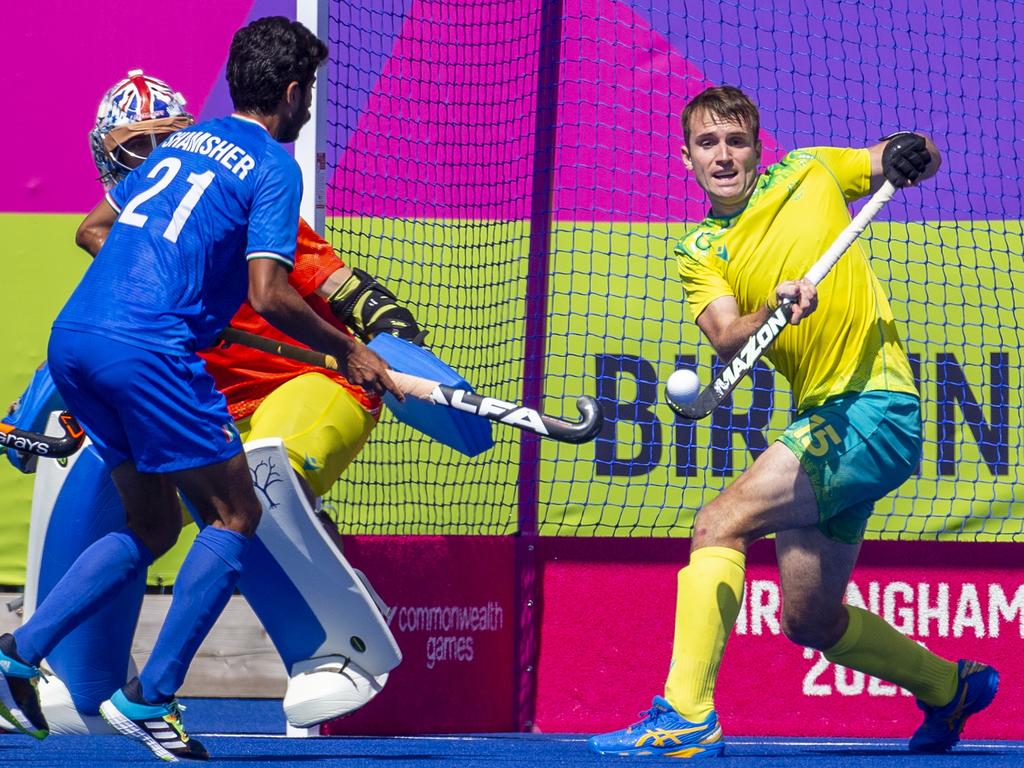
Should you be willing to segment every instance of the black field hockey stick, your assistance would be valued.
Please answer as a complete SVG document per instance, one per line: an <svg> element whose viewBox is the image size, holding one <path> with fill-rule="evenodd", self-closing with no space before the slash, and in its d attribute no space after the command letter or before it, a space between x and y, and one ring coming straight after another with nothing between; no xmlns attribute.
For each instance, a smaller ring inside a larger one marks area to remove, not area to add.
<svg viewBox="0 0 1024 768"><path fill-rule="evenodd" d="M747 340L735 355L726 363L708 386L691 402L684 404L676 404L666 397L673 410L682 417L693 420L705 418L727 398L739 383L754 367L756 363L788 324L792 313L791 301L783 301L767 318ZM897 188L890 182L886 180L882 186L840 234L826 251L805 275L805 279L816 285L825 277L878 213L892 198Z"/></svg>
<svg viewBox="0 0 1024 768"><path fill-rule="evenodd" d="M57 437L19 429L7 424L0 423L0 446L42 457L57 459L69 457L80 448L85 438L85 433L71 413L63 411L58 418L64 431L64 436Z"/></svg>
<svg viewBox="0 0 1024 768"><path fill-rule="evenodd" d="M585 395L578 398L576 404L580 414L580 421L574 422L549 416L527 407L445 385L439 382L388 369L388 374L402 392L406 395L477 416L562 442L581 443L593 440L599 433L603 424L603 415L595 398ZM332 356L305 348L277 341L228 326L220 335L224 342L239 344L334 371L339 370L338 361Z"/></svg>

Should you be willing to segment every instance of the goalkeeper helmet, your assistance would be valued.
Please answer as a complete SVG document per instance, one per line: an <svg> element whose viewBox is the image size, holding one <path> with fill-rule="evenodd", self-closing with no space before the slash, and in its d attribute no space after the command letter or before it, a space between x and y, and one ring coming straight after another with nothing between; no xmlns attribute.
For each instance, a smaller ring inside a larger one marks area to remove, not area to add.
<svg viewBox="0 0 1024 768"><path fill-rule="evenodd" d="M140 164L160 141L169 134L193 124L195 118L185 109L186 99L163 81L143 74L142 70L130 70L126 79L119 82L106 92L99 106L95 126L89 135L94 161L100 173L100 180L109 190L133 168Z"/></svg>

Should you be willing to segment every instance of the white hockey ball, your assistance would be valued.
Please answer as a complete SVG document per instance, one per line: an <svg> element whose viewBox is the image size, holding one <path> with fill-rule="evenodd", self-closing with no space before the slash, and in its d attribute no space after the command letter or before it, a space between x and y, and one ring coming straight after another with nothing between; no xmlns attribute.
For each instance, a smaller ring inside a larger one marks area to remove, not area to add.
<svg viewBox="0 0 1024 768"><path fill-rule="evenodd" d="M694 371L685 368L677 370L671 374L666 383L666 389L667 395L671 402L677 405L685 405L695 400L700 391L700 379Z"/></svg>

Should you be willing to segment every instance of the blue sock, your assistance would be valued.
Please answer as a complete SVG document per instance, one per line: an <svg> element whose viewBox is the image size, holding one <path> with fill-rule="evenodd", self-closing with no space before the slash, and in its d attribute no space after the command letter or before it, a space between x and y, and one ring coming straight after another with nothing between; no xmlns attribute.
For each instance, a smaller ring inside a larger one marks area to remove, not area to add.
<svg viewBox="0 0 1024 768"><path fill-rule="evenodd" d="M171 701L181 686L193 657L230 598L242 569L242 559L250 541L240 533L212 526L204 527L195 540L182 565L174 586L172 602L150 657L139 676L143 696L147 702L155 704Z"/></svg>
<svg viewBox="0 0 1024 768"><path fill-rule="evenodd" d="M13 632L18 654L29 664L36 665L49 654L61 639L127 585L138 581L140 573L144 573L154 559L151 551L129 528L106 534L84 550L54 587L26 623Z"/></svg>

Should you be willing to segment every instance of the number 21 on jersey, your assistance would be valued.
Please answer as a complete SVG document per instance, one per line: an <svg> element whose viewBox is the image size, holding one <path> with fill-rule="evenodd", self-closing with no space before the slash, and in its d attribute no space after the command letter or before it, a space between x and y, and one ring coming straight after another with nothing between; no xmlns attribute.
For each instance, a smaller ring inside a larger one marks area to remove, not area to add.
<svg viewBox="0 0 1024 768"><path fill-rule="evenodd" d="M179 159L171 157L162 160L153 167L146 177L154 180L159 176L155 184L132 198L125 206L118 220L130 226L144 227L148 220L148 216L138 211L139 207L162 192L173 180L180 171L182 165ZM172 243L176 243L179 235L195 206L215 177L213 170L202 173L190 173L187 180L191 186L179 203L173 213L171 219L163 233L163 237Z"/></svg>

